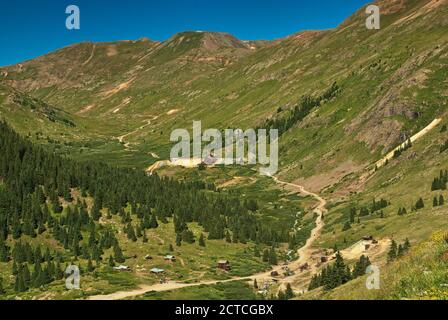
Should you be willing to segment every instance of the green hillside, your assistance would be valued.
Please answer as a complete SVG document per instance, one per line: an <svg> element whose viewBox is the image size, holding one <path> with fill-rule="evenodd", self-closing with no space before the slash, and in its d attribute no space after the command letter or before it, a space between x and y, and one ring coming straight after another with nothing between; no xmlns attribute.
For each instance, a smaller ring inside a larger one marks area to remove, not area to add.
<svg viewBox="0 0 448 320"><path fill-rule="evenodd" d="M112 229L114 241L126 255L125 263L132 269L131 273L113 272L108 263L111 246L107 246L88 276L87 286L75 294L61 290L62 279L55 276L46 282L53 298L78 298L154 285L160 279L149 272L152 267L163 267L171 280L181 282L224 280L259 275L265 281L264 272L281 263L295 263L297 249L304 245L316 228L315 193L325 199L324 227L312 244L308 269L283 278L269 289L268 296L275 297L289 283L297 293L306 290L312 277L333 263L319 261L324 253L329 258L339 249L346 263L354 265L362 254L369 255L371 262L386 267L387 287L376 293L368 293L356 288L364 279L355 279L339 287L307 293L303 298L446 298L446 287L437 288L434 294L410 294L401 281L424 288L442 284L444 262L439 260L444 241L428 240L436 230L447 230L448 110L448 0L381 0L374 3L381 7L381 30L367 30L365 8L361 8L334 30L304 31L276 41L244 41L225 33L185 31L161 43L145 39L105 43L80 43L16 65L0 69L0 115L5 148L12 148L13 141L25 145L30 154L42 153L52 161L69 163L67 175L52 172L47 179L39 175L32 183L26 182L10 161L23 163L22 150L13 148L2 160L1 189L12 191L15 213L4 211L11 229L3 232L3 243L12 250L22 236L13 236L13 214L19 215L15 224L25 225L23 196L32 199L41 187L45 194L34 209L38 212L60 200L64 212L48 212L64 222L73 210L86 210L88 217L79 228L83 237L68 244L56 236L50 221L36 219L23 237L33 245L41 241L55 254L46 263L47 269L56 259L61 265L77 259L86 267L93 254L81 251L92 229L103 237L106 230ZM174 129L185 128L191 131L193 121L202 120L202 128L269 128L281 130L278 179L293 183L289 186L269 178L257 176L255 167L201 167L192 169L165 167L149 178L143 171L156 162L169 159L171 146L170 135ZM210 288L211 297L226 297L225 288L235 288L244 296L252 297L246 285L238 282L172 290L165 293L147 293L137 298L197 297ZM29 284L26 290L16 290L19 271L13 269L13 259L7 258L2 273L6 297L46 295ZM409 240L413 248L401 260L386 264L391 239L399 243ZM432 282L413 277L401 264L416 270L420 252L426 268L433 268L439 280ZM142 224L145 217L139 208L161 223L148 229L149 242L143 242ZM358 250L360 240L368 235L380 241L372 250ZM218 259L229 259L233 266L231 273L220 272L215 265ZM91 221L96 201L106 202L99 207L105 220ZM159 198L144 197L129 186L141 191L169 192ZM108 170L121 178L123 191L104 175ZM163 257L170 252L180 258L177 264L167 264ZM88 184L72 171L73 165L87 175ZM34 259L19 259L21 265L36 266ZM297 186L302 186L309 194L297 194ZM437 252L425 245L425 240L436 245ZM17 188L17 181L26 185L26 191ZM199 246L199 239L206 237L206 246ZM35 156L32 166L41 166ZM153 259L149 262L143 258L149 254ZM61 163L57 170L67 170ZM139 229L140 237L132 236Z"/></svg>
<svg viewBox="0 0 448 320"><path fill-rule="evenodd" d="M360 300L445 300L448 298L446 284L447 276L446 272L447 264L447 236L446 232L440 231L435 233L426 241L411 249L411 252L406 256L392 263L385 265L381 270L381 286L380 290L368 290L366 287L366 277L355 280L328 292L317 289L297 298L300 299L320 299L343 300L351 299Z"/></svg>

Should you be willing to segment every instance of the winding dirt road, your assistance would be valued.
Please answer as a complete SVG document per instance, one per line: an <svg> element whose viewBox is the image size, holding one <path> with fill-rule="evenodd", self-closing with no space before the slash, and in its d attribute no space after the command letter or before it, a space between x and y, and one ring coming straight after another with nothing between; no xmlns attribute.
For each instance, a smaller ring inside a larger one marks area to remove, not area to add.
<svg viewBox="0 0 448 320"><path fill-rule="evenodd" d="M315 241L320 237L322 230L324 226L324 214L328 211L325 207L327 203L326 200L321 197L317 194L308 191L303 188L305 187L295 184L281 181L276 177L272 177L277 184L285 185L297 189L300 194L311 196L317 200L319 204L314 210L317 215L316 223L316 227L312 231L310 236L307 240L305 245L298 250L299 259L291 263L289 267L293 269L296 269L310 260L311 255L312 247Z"/></svg>
<svg viewBox="0 0 448 320"><path fill-rule="evenodd" d="M116 138L120 143L124 144L125 149L129 149L130 145L130 143L129 142L125 142L125 138L135 134L140 131L151 125L152 121L156 120L159 117L157 116L156 116L149 120L145 120L146 124L143 125L133 131L123 135Z"/></svg>
<svg viewBox="0 0 448 320"><path fill-rule="evenodd" d="M141 295L152 291L161 292L203 285L213 285L218 283L222 283L245 280L252 281L255 279L260 283L272 280L271 272L277 271L280 275L283 271L282 266L275 266L272 270L245 277L236 277L226 280L216 280L202 281L195 283L168 282L163 284L147 285L141 285L138 289L127 291L116 292L111 294L91 296L88 300L115 300L126 299ZM305 195L311 196L317 200L318 204L314 211L317 215L316 226L312 231L310 236L303 247L297 251L299 258L288 265L289 269L297 273L288 277L277 279L280 286L294 282L304 276L298 270L302 265L309 262L312 254L312 247L316 239L318 239L324 225L323 216L326 211L326 201L318 195L308 191L302 186L295 184L282 181L275 177L271 177L276 183L293 188L295 192Z"/></svg>

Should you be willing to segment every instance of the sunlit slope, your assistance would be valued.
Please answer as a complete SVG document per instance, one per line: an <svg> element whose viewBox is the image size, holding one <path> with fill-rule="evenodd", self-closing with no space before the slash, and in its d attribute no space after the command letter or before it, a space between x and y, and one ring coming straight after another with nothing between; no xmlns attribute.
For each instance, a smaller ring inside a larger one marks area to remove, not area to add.
<svg viewBox="0 0 448 320"><path fill-rule="evenodd" d="M448 297L448 293L446 280L448 263L447 259L448 251L448 233L442 230L435 233L426 241L413 247L408 255L393 262L385 265L380 268L380 286L379 290L368 290L366 286L367 276L354 280L342 286L327 292L317 289L297 298L300 299L325 299L382 300L446 300Z"/></svg>
<svg viewBox="0 0 448 320"><path fill-rule="evenodd" d="M334 30L304 32L273 42L244 42L226 34L193 32L180 33L163 43L146 40L96 44L85 43L66 48L32 61L5 69L3 73L5 82L77 115L87 123L95 119L96 126L85 126L94 133L115 138L126 135L126 142L132 143L135 157L139 159L138 166L143 166L143 155L153 152L165 159L169 154L169 134L172 129L182 127L190 128L193 120L202 120L204 127L260 127L270 118L287 118L291 109L298 104L303 96L319 96L336 82L341 90L331 101L324 101L303 120L298 122L281 137L281 167L289 179L312 176L337 170L333 175L338 179L371 163L437 117L446 109L447 41L447 1L398 1L388 0L378 2L382 10L381 30L367 30L365 26L366 15L363 8ZM320 189L328 185L324 183L313 188ZM152 124L138 131L147 121ZM155 161L148 156L147 165Z"/></svg>

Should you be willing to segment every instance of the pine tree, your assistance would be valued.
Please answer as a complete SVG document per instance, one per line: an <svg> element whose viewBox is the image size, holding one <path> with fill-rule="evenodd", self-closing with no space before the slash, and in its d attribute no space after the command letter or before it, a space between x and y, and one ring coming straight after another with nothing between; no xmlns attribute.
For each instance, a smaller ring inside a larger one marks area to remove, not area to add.
<svg viewBox="0 0 448 320"><path fill-rule="evenodd" d="M402 245L400 245L402 244L398 245L397 254L397 258L398 258L402 257L404 253L404 249Z"/></svg>
<svg viewBox="0 0 448 320"><path fill-rule="evenodd" d="M292 289L290 283L288 283L285 291L286 300L289 300L295 297L294 291Z"/></svg>
<svg viewBox="0 0 448 320"><path fill-rule="evenodd" d="M188 230L184 230L181 235L182 236L182 240L190 244L194 243L195 241L194 235L193 232L187 229Z"/></svg>
<svg viewBox="0 0 448 320"><path fill-rule="evenodd" d="M309 291L319 287L324 286L325 290L329 290L337 287L347 282L356 277L350 270L350 269L345 263L342 256L339 251L336 254L336 259L334 263L325 267L320 274L313 276L309 285ZM362 270L367 263L368 260L364 257L356 264L354 272L356 274L360 274Z"/></svg>
<svg viewBox="0 0 448 320"><path fill-rule="evenodd" d="M52 208L54 213L61 213L63 210L63 208L60 203L59 198L56 192L53 191L50 195L50 199L52 206Z"/></svg>
<svg viewBox="0 0 448 320"><path fill-rule="evenodd" d="M12 231L13 239L17 240L18 239L20 238L22 234L22 230L21 225L19 219L15 216L14 216L11 223L12 225Z"/></svg>
<svg viewBox="0 0 448 320"><path fill-rule="evenodd" d="M135 242L137 241L137 239L134 228L130 222L129 222L126 228L126 231L125 231L129 240L133 240L131 241Z"/></svg>
<svg viewBox="0 0 448 320"><path fill-rule="evenodd" d="M278 262L277 259L276 251L275 251L274 247L271 247L271 249L269 253L269 263L272 265L277 265Z"/></svg>
<svg viewBox="0 0 448 320"><path fill-rule="evenodd" d="M351 277L351 275L349 271L348 271L342 256L340 252L338 251L336 255L336 260L334 266L333 265L334 275L333 280L331 284L333 286L332 288L336 287L349 281Z"/></svg>
<svg viewBox="0 0 448 320"><path fill-rule="evenodd" d="M348 230L351 229L351 226L349 221L345 221L347 222L345 223L342 230L343 232Z"/></svg>
<svg viewBox="0 0 448 320"><path fill-rule="evenodd" d="M15 291L19 293L22 292L26 291L26 289L23 278L22 274L21 273L17 275L15 281L15 285L14 287Z"/></svg>
<svg viewBox="0 0 448 320"><path fill-rule="evenodd" d="M28 288L30 285L31 277L29 269L27 264L26 263L23 267L23 279L26 287Z"/></svg>
<svg viewBox="0 0 448 320"><path fill-rule="evenodd" d="M142 230L140 226L141 225L137 225L136 230L136 234L137 238L141 238L142 236Z"/></svg>
<svg viewBox="0 0 448 320"><path fill-rule="evenodd" d="M357 213L357 209L355 208L351 208L350 211L350 223L354 223L355 222L355 218Z"/></svg>
<svg viewBox="0 0 448 320"><path fill-rule="evenodd" d="M41 186L37 186L36 189L35 193L36 195L36 200L38 201L39 205L44 205L46 201L46 197Z"/></svg>
<svg viewBox="0 0 448 320"><path fill-rule="evenodd" d="M403 246L404 252L406 252L410 249L411 245L409 240L407 237L406 239Z"/></svg>
<svg viewBox="0 0 448 320"><path fill-rule="evenodd" d="M258 246L257 244L254 248L254 256L256 257L260 257L261 255L260 256L260 251Z"/></svg>
<svg viewBox="0 0 448 320"><path fill-rule="evenodd" d="M182 239L181 235L177 233L176 236L176 246L180 247L182 244Z"/></svg>
<svg viewBox="0 0 448 320"><path fill-rule="evenodd" d="M12 275L16 276L18 273L18 267L16 262L14 259L12 267Z"/></svg>
<svg viewBox="0 0 448 320"><path fill-rule="evenodd" d="M263 256L262 258L263 262L269 262L270 254L269 255L269 250L267 249L266 248L263 252Z"/></svg>
<svg viewBox="0 0 448 320"><path fill-rule="evenodd" d="M89 257L87 267L87 271L91 273L92 271L93 273L94 269L91 259Z"/></svg>
<svg viewBox="0 0 448 320"><path fill-rule="evenodd" d="M35 265L37 263L42 263L43 261L41 249L40 245L38 245L35 250L34 255L34 261Z"/></svg>
<svg viewBox="0 0 448 320"><path fill-rule="evenodd" d="M14 288L16 292L24 292L28 290L28 289L25 282L24 275L23 266L20 265L18 269L18 273L16 277L15 283L15 287Z"/></svg>
<svg viewBox="0 0 448 320"><path fill-rule="evenodd" d="M445 201L444 197L442 196L444 195L440 195L439 198L439 206L443 206Z"/></svg>
<svg viewBox="0 0 448 320"><path fill-rule="evenodd" d="M94 204L91 211L91 216L94 221L99 221L101 217L101 213L100 209L102 209L99 207L98 200L95 200Z"/></svg>
<svg viewBox="0 0 448 320"><path fill-rule="evenodd" d="M121 249L118 244L117 242L114 246L113 250L114 252L114 260L119 263L123 263L125 262L125 258L124 257Z"/></svg>
<svg viewBox="0 0 448 320"><path fill-rule="evenodd" d="M3 279L4 278L0 277L0 295L5 293L6 291L4 289L3 283Z"/></svg>
<svg viewBox="0 0 448 320"><path fill-rule="evenodd" d="M9 249L5 243L2 237L0 235L0 262L9 262Z"/></svg>
<svg viewBox="0 0 448 320"><path fill-rule="evenodd" d="M45 260L48 264L49 263L53 260L49 249L47 246L44 256L44 262Z"/></svg>
<svg viewBox="0 0 448 320"><path fill-rule="evenodd" d="M254 289L259 289L258 284L256 279L254 279L254 284L253 285Z"/></svg>
<svg viewBox="0 0 448 320"><path fill-rule="evenodd" d="M397 257L397 253L398 247L397 249L397 244L394 239L392 241L389 252L388 253L388 261L390 262L396 259Z"/></svg>
<svg viewBox="0 0 448 320"><path fill-rule="evenodd" d="M288 300L284 291L282 290L281 289L278 293L277 300Z"/></svg>
<svg viewBox="0 0 448 320"><path fill-rule="evenodd" d="M367 267L371 264L369 258L363 255L362 255L357 263L356 263L354 268L352 272L352 277L353 279L361 276L365 274L366 270Z"/></svg>
<svg viewBox="0 0 448 320"><path fill-rule="evenodd" d="M151 219L149 223L149 227L150 229L154 229L158 228L158 222L156 217L155 214L152 214L151 217Z"/></svg>
<svg viewBox="0 0 448 320"><path fill-rule="evenodd" d="M417 210L421 209L425 207L424 202L422 198L419 198L419 199L415 205L415 207Z"/></svg>
<svg viewBox="0 0 448 320"><path fill-rule="evenodd" d="M115 262L112 256L112 254L109 258L109 262L108 262L110 267L114 267L115 266Z"/></svg>
<svg viewBox="0 0 448 320"><path fill-rule="evenodd" d="M43 285L44 284L42 280L43 280L42 273L42 268L40 263L36 263L34 266L34 270L31 279L32 286L37 288Z"/></svg>
<svg viewBox="0 0 448 320"><path fill-rule="evenodd" d="M96 234L94 229L93 228L90 232L88 241L88 245L91 247L97 244Z"/></svg>
<svg viewBox="0 0 448 320"><path fill-rule="evenodd" d="M60 280L63 279L64 275L64 271L63 271L61 266L60 263L61 262L57 262L55 269L55 278L56 280Z"/></svg>
<svg viewBox="0 0 448 320"><path fill-rule="evenodd" d="M228 230L227 232L226 230L225 237L227 243L231 243L232 241L231 236Z"/></svg>
<svg viewBox="0 0 448 320"><path fill-rule="evenodd" d="M199 240L199 246L205 247L206 246L205 241L204 235L201 233Z"/></svg>
<svg viewBox="0 0 448 320"><path fill-rule="evenodd" d="M433 202L433 207L435 207L439 206L438 198L436 197L434 197Z"/></svg>

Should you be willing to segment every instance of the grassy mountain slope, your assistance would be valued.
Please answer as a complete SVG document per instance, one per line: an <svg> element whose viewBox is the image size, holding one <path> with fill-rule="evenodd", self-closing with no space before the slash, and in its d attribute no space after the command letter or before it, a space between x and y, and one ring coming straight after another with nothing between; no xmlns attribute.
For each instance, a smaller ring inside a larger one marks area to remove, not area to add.
<svg viewBox="0 0 448 320"><path fill-rule="evenodd" d="M247 42L222 33L194 32L181 33L162 43L144 40L110 43L84 43L68 47L22 64L1 69L0 105L3 117L23 134L40 132L56 145L59 152L78 159L95 159L121 166L145 168L159 159L168 159L171 144L169 140L170 132L177 128L191 128L192 120L202 120L203 127L230 128L262 127L269 120L287 119L303 97L320 97L336 82L338 89L334 96L323 99L301 120L288 127L280 140L280 178L304 185L309 190L321 193L329 202L323 234L315 245L320 248L348 248L367 234L382 239L411 240L412 245L425 240L438 228L447 228L447 203L433 208L433 197L448 196L445 190L431 191L431 183L441 170L447 170L448 154L439 148L448 138L442 127L448 125L448 38L448 0L383 0L375 2L381 7L381 30L366 30L364 7L334 30L302 32L274 42ZM213 168L200 172L167 168L162 173L182 179L200 179L225 183L241 176L242 185L232 186L233 192L268 198L265 181L250 182L248 170ZM385 166L375 171L373 166L380 158L436 119L441 117L442 123ZM282 227L292 222L291 215L283 222L276 202L289 196L281 194L263 203L262 220L276 222ZM359 210L382 198L388 201L387 207L361 216ZM353 207L358 211L354 221L345 229ZM321 297L339 297L344 289L337 289ZM394 288L389 295L378 293L377 298L397 297ZM424 203L424 208L413 210L420 197ZM354 289L352 297L364 297L364 293ZM439 256L430 251L429 265ZM296 204L288 202L286 209L297 210ZM407 214L398 215L398 209L407 209ZM356 280L347 287L356 286L362 280ZM195 271L206 272L202 265ZM184 251L195 256L198 251ZM384 261L385 251L379 259ZM406 293L403 297L416 297Z"/></svg>
<svg viewBox="0 0 448 320"><path fill-rule="evenodd" d="M447 281L447 275L446 271L448 254L447 233L443 231L438 231L432 235L429 239L411 249L410 254L402 258L397 261L383 266L380 270L380 290L367 290L366 285L367 277L361 277L329 292L325 292L319 289L310 292L297 298L299 299L333 299L380 300L445 300L448 298Z"/></svg>
<svg viewBox="0 0 448 320"><path fill-rule="evenodd" d="M5 85L0 85L0 114L3 119L13 124L17 127L19 131L29 133L40 130L36 136L42 136L47 137L52 136L56 136L64 132L71 133L70 139L74 139L74 132L78 131L75 117L64 111L48 104L27 94Z"/></svg>
<svg viewBox="0 0 448 320"><path fill-rule="evenodd" d="M340 246L344 246L343 239L347 240L347 244L351 244L367 234L371 234L377 237L394 237L402 241L407 237L416 242L423 241L430 236L435 227L440 228L448 228L447 213L447 205L433 207L433 197L448 197L448 192L444 190L431 190L432 183L440 174L440 170L448 170L448 155L446 151L440 153L440 147L448 138L448 134L440 131L447 123L446 119L443 124L436 128L429 134L415 144L398 158L393 160L386 166L378 170L366 183L366 190L336 203L331 207L331 214L327 220L326 231L321 240L323 245L332 246L335 242ZM379 200L382 198L390 202L389 206L383 210L384 218L380 217L379 211L374 215L361 218L361 224L353 223L351 230L343 231L343 225L349 220L350 208L356 208L367 207L372 203L373 199ZM419 210L412 210L420 197L424 200L425 207ZM399 208L405 208L408 213L404 215L398 215Z"/></svg>
<svg viewBox="0 0 448 320"><path fill-rule="evenodd" d="M163 43L145 41L123 42L111 44L80 44L20 65L7 68L5 82L85 118L95 117L97 125L90 129L96 134L116 137L133 131L152 118L151 125L127 138L135 145L135 151L146 154L151 150L167 158L169 132L174 128L191 126L191 121L200 119L207 127L258 127L271 117L287 117L287 110L298 103L303 95L319 95L337 81L342 90L337 98L324 104L304 121L293 128L283 137L281 159L285 173L291 178L306 177L333 170L335 161L345 164L338 168L346 173L355 171L397 144L408 134L421 128L441 113L445 107L446 82L441 81L446 75L447 36L446 31L446 1L387 1L378 2L383 9L382 30L370 31L364 27L365 15L362 9L334 30L322 32L304 32L273 43L253 46L224 34L188 32L179 34ZM297 169L298 161L304 165L304 172ZM298 142L302 148L289 148Z"/></svg>

